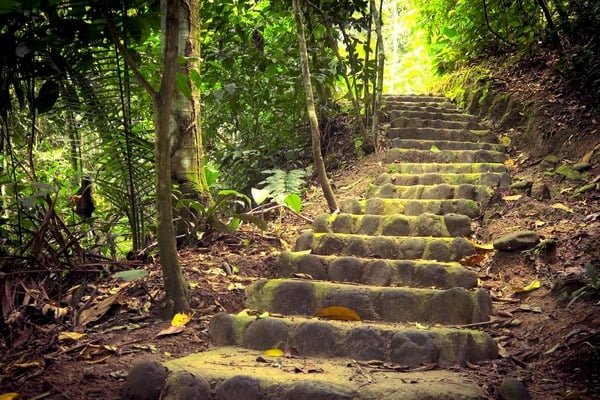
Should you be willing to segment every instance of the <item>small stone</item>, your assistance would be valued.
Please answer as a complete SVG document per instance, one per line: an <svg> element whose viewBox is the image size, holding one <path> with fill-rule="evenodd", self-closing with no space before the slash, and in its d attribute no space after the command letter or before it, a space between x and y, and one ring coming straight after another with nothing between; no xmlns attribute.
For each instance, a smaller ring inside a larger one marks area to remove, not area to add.
<svg viewBox="0 0 600 400"><path fill-rule="evenodd" d="M135 364L129 371L125 385L124 394L124 398L130 400L158 400L168 375L168 370L163 365L156 361L145 360Z"/></svg>
<svg viewBox="0 0 600 400"><path fill-rule="evenodd" d="M335 388L324 382L301 382L296 384L286 392L285 400L351 400L356 398L355 394Z"/></svg>
<svg viewBox="0 0 600 400"><path fill-rule="evenodd" d="M538 200L547 200L551 198L551 195L549 187L545 184L541 182L535 182L532 184L530 196L535 199Z"/></svg>
<svg viewBox="0 0 600 400"><path fill-rule="evenodd" d="M574 165L573 166L572 168L577 171L579 172L583 172L588 170L591 168L591 164L583 162L584 163L578 163Z"/></svg>
<svg viewBox="0 0 600 400"><path fill-rule="evenodd" d="M211 388L208 382L202 378L196 376L191 373L182 371L170 376L167 382L167 386L163 400L211 400Z"/></svg>
<svg viewBox="0 0 600 400"><path fill-rule="evenodd" d="M540 239L539 235L535 232L531 231L518 231L503 236L497 239L493 243L493 247L497 250L508 251L521 250L525 250L530 249L534 247L539 243Z"/></svg>
<svg viewBox="0 0 600 400"><path fill-rule="evenodd" d="M259 382L255 379L244 376L235 376L224 381L217 387L216 396L216 400L259 400L263 399L260 388ZM191 399L197 400L194 398L188 398Z"/></svg>
<svg viewBox="0 0 600 400"><path fill-rule="evenodd" d="M503 400L527 400L532 399L526 388L524 384L515 378L508 377L503 380L498 390L498 396Z"/></svg>

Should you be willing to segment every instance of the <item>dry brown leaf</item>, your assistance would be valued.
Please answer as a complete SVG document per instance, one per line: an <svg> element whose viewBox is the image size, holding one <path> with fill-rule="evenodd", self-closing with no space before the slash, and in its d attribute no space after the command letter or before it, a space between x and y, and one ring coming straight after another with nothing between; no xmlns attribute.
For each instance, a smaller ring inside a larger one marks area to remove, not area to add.
<svg viewBox="0 0 600 400"><path fill-rule="evenodd" d="M99 303L89 308L82 311L79 315L77 327L82 327L101 318L110 308L120 296L119 291L103 300Z"/></svg>
<svg viewBox="0 0 600 400"><path fill-rule="evenodd" d="M571 213L575 212L574 211L573 209L561 203L556 203L551 206L552 208L562 210Z"/></svg>
<svg viewBox="0 0 600 400"><path fill-rule="evenodd" d="M185 327L183 326L176 326L170 325L169 327L162 330L158 333L155 336L155 338L172 335L178 334L184 331Z"/></svg>
<svg viewBox="0 0 600 400"><path fill-rule="evenodd" d="M327 307L318 310L315 316L318 317L332 320L349 321L360 321L362 320L358 313L355 311L346 307L340 306L333 306Z"/></svg>

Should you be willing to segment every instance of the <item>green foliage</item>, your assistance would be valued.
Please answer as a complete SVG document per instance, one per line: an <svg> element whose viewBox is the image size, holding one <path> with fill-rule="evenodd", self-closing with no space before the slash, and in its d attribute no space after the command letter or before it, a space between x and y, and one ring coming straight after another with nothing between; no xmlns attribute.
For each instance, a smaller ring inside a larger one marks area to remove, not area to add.
<svg viewBox="0 0 600 400"><path fill-rule="evenodd" d="M570 296L571 298L567 306L568 307L583 297L587 297L596 295L600 295L600 280L598 276L598 272L596 267L593 264L589 263L585 265L586 276L587 275L583 286L576 290L572 292Z"/></svg>
<svg viewBox="0 0 600 400"><path fill-rule="evenodd" d="M260 189L252 188L252 196L255 202L259 205L268 199L270 199L276 203L282 205L286 205L296 212L300 212L301 208L301 199L299 195L302 191L303 186L305 185L306 173L304 170L296 169L287 172L277 169L263 171L264 174L269 174L269 176L258 184L264 186Z"/></svg>

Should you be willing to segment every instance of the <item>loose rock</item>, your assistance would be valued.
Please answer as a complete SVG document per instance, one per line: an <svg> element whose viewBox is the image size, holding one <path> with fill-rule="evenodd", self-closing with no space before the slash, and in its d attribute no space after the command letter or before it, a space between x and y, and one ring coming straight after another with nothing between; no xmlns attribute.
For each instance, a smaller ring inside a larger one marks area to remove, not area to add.
<svg viewBox="0 0 600 400"><path fill-rule="evenodd" d="M157 400L159 397L166 380L169 371L163 365L156 361L144 360L134 365L130 370L125 384L124 393L124 398L130 400Z"/></svg>
<svg viewBox="0 0 600 400"><path fill-rule="evenodd" d="M519 231L512 233L508 234L497 239L493 243L493 247L497 250L508 251L525 250L530 249L534 247L539 243L540 239L539 235L535 232L531 231Z"/></svg>
<svg viewBox="0 0 600 400"><path fill-rule="evenodd" d="M498 390L498 395L500 399L505 400L527 400L532 399L526 388L524 384L515 378L508 377L503 380Z"/></svg>

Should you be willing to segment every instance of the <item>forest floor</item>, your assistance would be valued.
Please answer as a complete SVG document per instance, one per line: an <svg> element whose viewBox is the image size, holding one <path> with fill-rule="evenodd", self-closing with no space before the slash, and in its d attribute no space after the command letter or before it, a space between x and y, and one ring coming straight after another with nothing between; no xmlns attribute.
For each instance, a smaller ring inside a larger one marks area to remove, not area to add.
<svg viewBox="0 0 600 400"><path fill-rule="evenodd" d="M588 182L598 182L600 175L600 149L590 159L591 169L573 181L553 172L557 166L577 164L595 143L584 150L548 159L537 157L535 149L512 148L510 165L513 181L527 181L548 186L552 199L537 200L523 191L502 194L505 199L491 206L475 224L475 239L484 243L515 229L536 230L544 239L541 245L527 252L490 252L468 262L479 275L481 286L489 290L494 300L494 315L491 321L475 327L490 333L501 346L501 358L476 364L469 363L461 368L480 386L482 398L494 398L496 389L505 376L513 376L525 383L534 399L600 399L600 286L595 288L584 267L588 263L600 266L600 193L596 189L574 197L575 190ZM180 261L190 286L193 312L191 321L181 330L168 330L170 324L155 313L161 293L162 281L159 264L151 262L143 266L150 274L131 283L109 278L97 283L95 294L89 301L93 311L83 336L70 334L68 321L60 319L37 324L31 322L13 333L10 347L0 339L0 393L18 392L26 399L117 399L129 368L136 361L147 359L165 361L209 348L208 326L211 316L220 311L236 313L243 309L244 288L256 279L276 276L276 256L279 251L291 248L307 222L291 212L264 216L269 220L269 230L263 232L247 226L234 234L214 237L209 246L183 249L180 253ZM370 181L386 169L381 160L384 154L373 154L356 161L343 163L332 175L338 200L364 194ZM325 211L325 203L317 187L313 186L306 191L303 215L311 219ZM581 287L588 294L576 299L574 292Z"/></svg>

